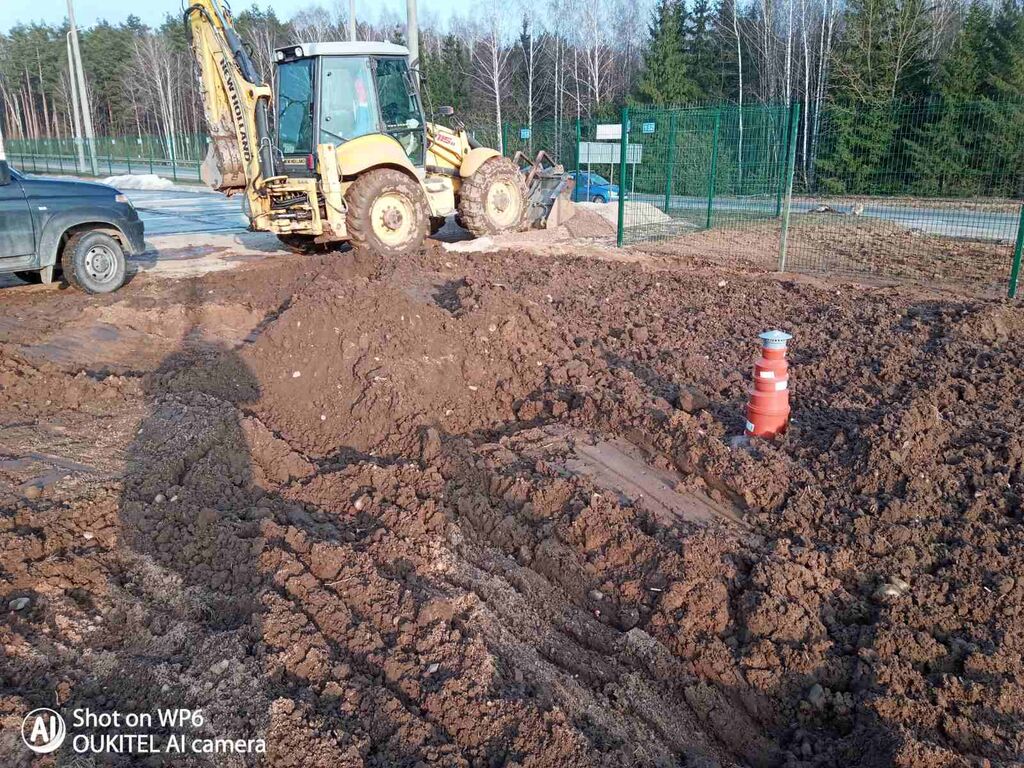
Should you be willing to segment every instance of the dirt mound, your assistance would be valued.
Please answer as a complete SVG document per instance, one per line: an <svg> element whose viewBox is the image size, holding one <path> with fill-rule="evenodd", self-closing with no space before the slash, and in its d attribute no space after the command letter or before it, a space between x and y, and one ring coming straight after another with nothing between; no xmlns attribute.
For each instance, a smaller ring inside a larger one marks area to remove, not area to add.
<svg viewBox="0 0 1024 768"><path fill-rule="evenodd" d="M539 365L548 355L540 333L548 322L540 305L512 296L504 286L461 278L428 285L425 296L411 296L394 286L357 279L343 284L325 281L300 297L246 350L244 358L255 373L262 396L255 410L294 445L320 457L347 448L365 452L410 450L420 426L433 426L445 432L462 432L494 426L514 418L514 403L542 383L544 371Z"/></svg>
<svg viewBox="0 0 1024 768"><path fill-rule="evenodd" d="M597 212L585 207L581 204L577 204L575 214L563 226L573 238L605 238L614 236L616 232L616 223Z"/></svg>

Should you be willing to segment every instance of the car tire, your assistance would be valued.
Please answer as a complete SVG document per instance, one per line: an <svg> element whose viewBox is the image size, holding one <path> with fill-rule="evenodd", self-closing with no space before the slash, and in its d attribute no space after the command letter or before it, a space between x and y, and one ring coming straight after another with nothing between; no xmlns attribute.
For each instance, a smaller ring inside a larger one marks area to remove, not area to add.
<svg viewBox="0 0 1024 768"><path fill-rule="evenodd" d="M592 203L604 204L607 202L603 196L596 195L591 198Z"/></svg>
<svg viewBox="0 0 1024 768"><path fill-rule="evenodd" d="M65 277L70 285L89 294L100 294L113 292L123 285L126 277L126 261L122 247L116 239L108 234L93 230L82 230L71 235L64 245L61 257L61 263Z"/></svg>
<svg viewBox="0 0 1024 768"><path fill-rule="evenodd" d="M25 283L34 284L40 284L42 281L42 276L40 270L33 270L29 271L18 271L14 272L14 275Z"/></svg>

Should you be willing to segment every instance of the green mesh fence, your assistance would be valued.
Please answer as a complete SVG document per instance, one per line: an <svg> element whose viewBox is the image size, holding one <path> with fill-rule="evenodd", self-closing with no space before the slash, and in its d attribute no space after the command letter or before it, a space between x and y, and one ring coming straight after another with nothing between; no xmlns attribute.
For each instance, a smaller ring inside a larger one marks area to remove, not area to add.
<svg viewBox="0 0 1024 768"><path fill-rule="evenodd" d="M663 239L710 229L740 228L779 217L786 175L786 140L788 109L768 106L744 107L724 106L665 110L629 110L618 127L620 139L583 147L582 157L612 154L618 186L627 191L622 202L622 242L633 242ZM616 128L606 124L601 135L606 136Z"/></svg>
<svg viewBox="0 0 1024 768"><path fill-rule="evenodd" d="M625 110L619 124L599 127L598 147L583 146L582 157L609 156L613 162L616 183L625 191L619 202L620 244L671 239L675 252L737 265L952 284L983 292L1018 293L1024 217L1024 104L1015 102L909 105L886 103L874 108L798 104Z"/></svg>
<svg viewBox="0 0 1024 768"><path fill-rule="evenodd" d="M509 158L519 150L532 158L542 149L576 176L575 201L610 207L602 212L618 222L619 244L672 240L665 248L726 264L955 284L987 292L1017 294L1024 237L1024 102L932 102L925 104L838 105L724 105L666 109L632 108L616 120L570 120L470 125L468 131L483 146L502 147ZM8 155L16 167L31 173L111 176L146 173L196 183L209 139L197 135L102 137L80 147L73 139L8 140Z"/></svg>
<svg viewBox="0 0 1024 768"><path fill-rule="evenodd" d="M1021 197L1024 192L1024 104L1017 102L933 102L925 104L824 105L814 143L805 151L803 141L795 163L795 185L784 269L809 270L838 275L862 275L965 286L983 291L1016 293L1016 278L1011 285L1021 221Z"/></svg>
<svg viewBox="0 0 1024 768"><path fill-rule="evenodd" d="M101 177L134 174L154 174L182 181L198 181L200 165L206 153L207 139L204 134L180 134L169 137L151 135L112 137L97 137L91 141L85 140L78 142L71 138L47 139L11 139L6 142L8 158L23 171L40 174L70 174Z"/></svg>

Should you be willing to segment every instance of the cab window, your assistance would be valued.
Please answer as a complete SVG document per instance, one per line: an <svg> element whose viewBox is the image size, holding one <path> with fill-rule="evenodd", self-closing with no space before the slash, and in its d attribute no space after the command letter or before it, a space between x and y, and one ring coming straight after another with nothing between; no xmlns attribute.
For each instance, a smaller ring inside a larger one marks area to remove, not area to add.
<svg viewBox="0 0 1024 768"><path fill-rule="evenodd" d="M376 78L379 94L381 115L385 131L400 142L414 165L421 165L423 161L423 147L424 129L418 99L412 84L406 59L399 57L388 57L376 59Z"/></svg>
<svg viewBox="0 0 1024 768"><path fill-rule="evenodd" d="M283 154L307 154L312 152L312 128L313 60L306 59L285 63L278 67L278 103L277 120L279 145Z"/></svg>
<svg viewBox="0 0 1024 768"><path fill-rule="evenodd" d="M364 135L380 132L376 94L367 57L324 57L323 62L320 89L321 111L319 143L337 144Z"/></svg>

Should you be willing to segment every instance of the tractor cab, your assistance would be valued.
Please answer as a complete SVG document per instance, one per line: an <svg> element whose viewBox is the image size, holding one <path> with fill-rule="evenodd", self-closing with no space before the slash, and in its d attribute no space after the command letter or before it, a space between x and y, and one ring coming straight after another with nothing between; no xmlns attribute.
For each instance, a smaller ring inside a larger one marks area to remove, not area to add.
<svg viewBox="0 0 1024 768"><path fill-rule="evenodd" d="M341 145L350 140L369 134L385 134L398 141L412 165L422 169L425 162L426 126L418 93L408 65L408 51L404 46L377 42L328 42L293 45L276 50L276 136L286 176L314 175L317 147L321 144Z"/></svg>

